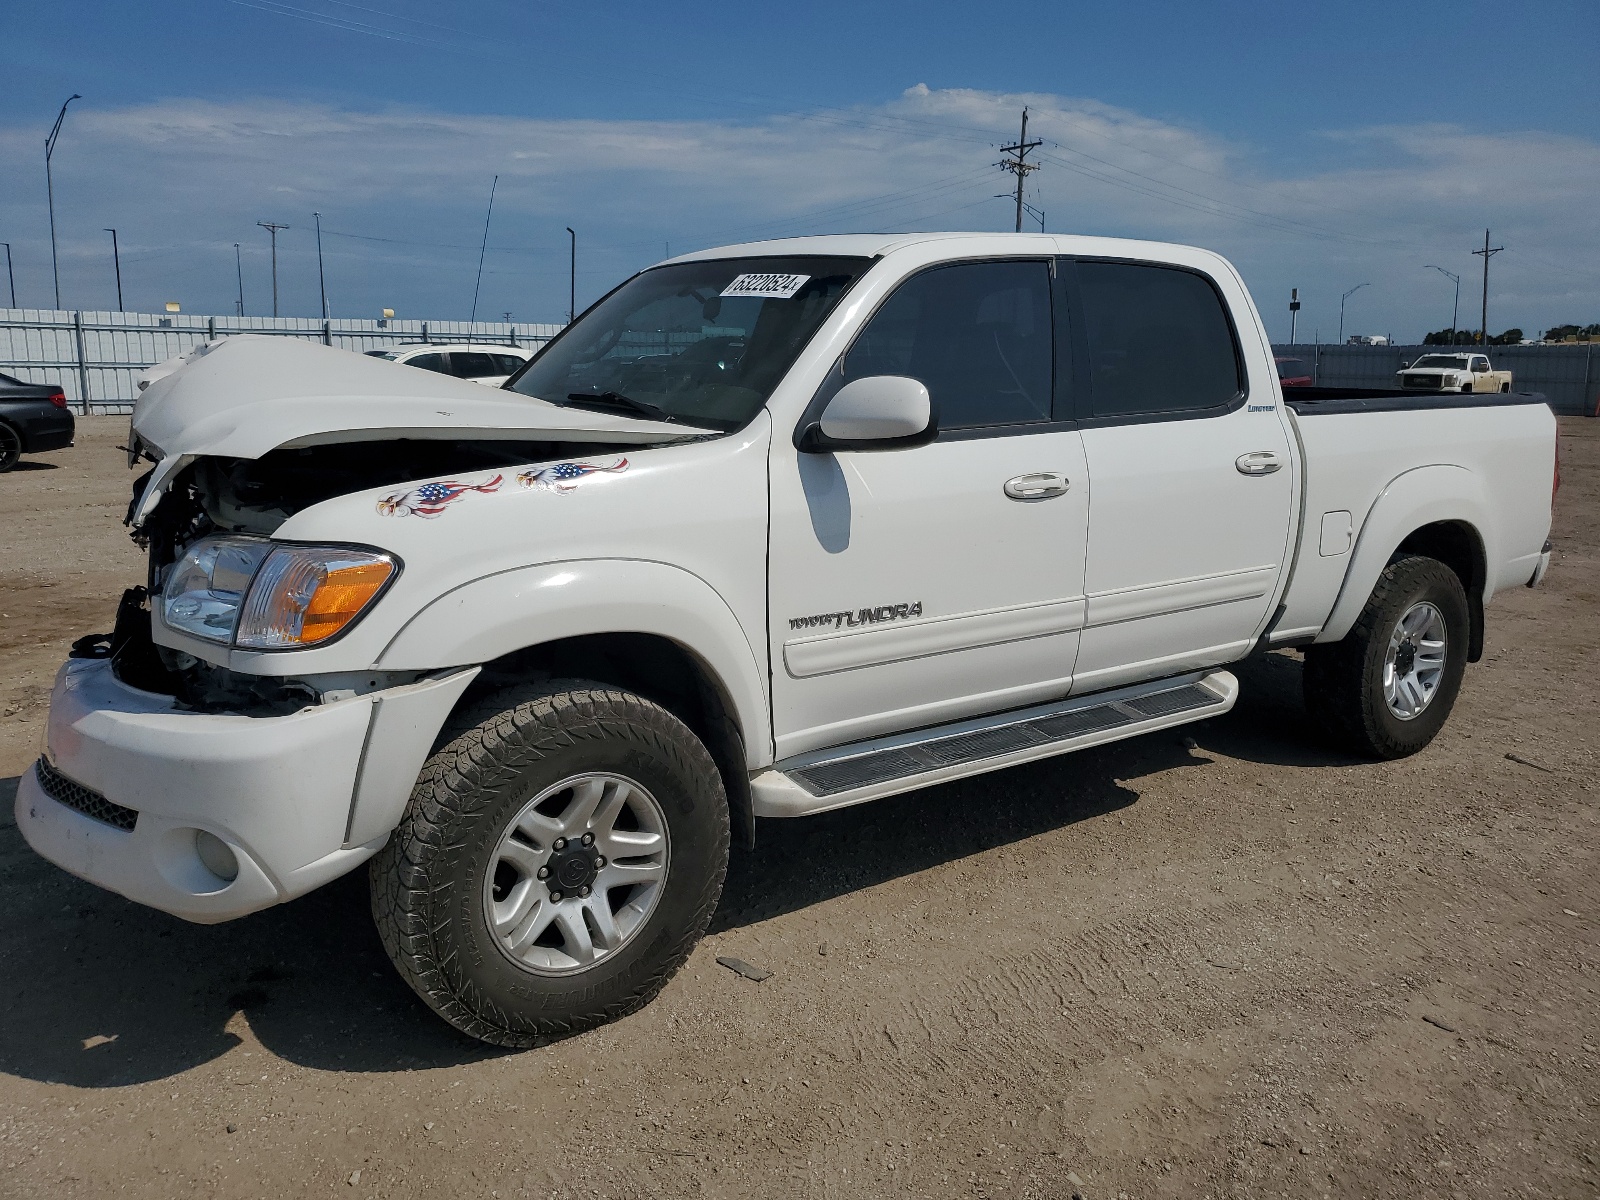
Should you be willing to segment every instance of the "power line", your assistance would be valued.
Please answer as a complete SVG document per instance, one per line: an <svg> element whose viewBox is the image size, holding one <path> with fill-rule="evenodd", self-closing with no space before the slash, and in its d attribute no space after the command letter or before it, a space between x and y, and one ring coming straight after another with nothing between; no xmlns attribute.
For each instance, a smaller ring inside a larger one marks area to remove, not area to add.
<svg viewBox="0 0 1600 1200"><path fill-rule="evenodd" d="M1489 260L1496 254L1503 251L1504 247L1490 247L1490 231L1485 229L1484 249L1471 252L1483 258L1483 281L1480 335L1480 345L1488 346L1487 328L1487 299Z"/></svg>
<svg viewBox="0 0 1600 1200"><path fill-rule="evenodd" d="M273 318L279 316L278 295L278 286L276 264L276 232L289 229L288 225L258 221L256 225L268 230L271 240L271 274L272 278Z"/></svg>
<svg viewBox="0 0 1600 1200"><path fill-rule="evenodd" d="M1040 140L1028 141L1027 134L1029 111L1026 105L1022 112L1020 136L1016 144L1001 147L1001 153L1010 156L993 165L1016 176L1015 195L1015 231L1021 233L1024 204L1023 198L1024 184L1027 175L1039 169L1039 164L1026 162L1027 154L1044 143Z"/></svg>

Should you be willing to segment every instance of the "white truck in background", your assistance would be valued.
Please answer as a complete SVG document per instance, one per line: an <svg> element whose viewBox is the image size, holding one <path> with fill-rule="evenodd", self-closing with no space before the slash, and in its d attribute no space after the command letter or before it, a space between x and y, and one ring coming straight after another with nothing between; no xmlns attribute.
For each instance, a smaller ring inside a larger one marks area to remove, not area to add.
<svg viewBox="0 0 1600 1200"><path fill-rule="evenodd" d="M19 784L16 821L36 851L81 877L191 921L222 922L277 904L367 864L375 919L396 968L431 1008L470 1036L513 1047L610 1019L646 1003L685 958L716 907L733 838L753 842L757 818L797 817L1213 716L1235 704L1234 662L1272 647L1303 647L1308 709L1330 737L1355 754L1391 758L1422 750L1447 718L1497 590L1537 583L1548 568L1556 421L1539 397L1281 390L1269 342L1240 276L1213 252L1146 242L1045 235L933 234L796 239L702 251L641 271L595 304L499 390L310 344L237 336L150 386L132 416L131 456L155 464L137 483L128 521L149 555L148 578L125 596L112 634L83 638L56 681L44 753Z"/></svg>
<svg viewBox="0 0 1600 1200"><path fill-rule="evenodd" d="M1397 376L1401 390L1413 391L1479 393L1511 393L1513 377L1511 372L1493 370L1488 356L1480 353L1426 354L1399 370Z"/></svg>

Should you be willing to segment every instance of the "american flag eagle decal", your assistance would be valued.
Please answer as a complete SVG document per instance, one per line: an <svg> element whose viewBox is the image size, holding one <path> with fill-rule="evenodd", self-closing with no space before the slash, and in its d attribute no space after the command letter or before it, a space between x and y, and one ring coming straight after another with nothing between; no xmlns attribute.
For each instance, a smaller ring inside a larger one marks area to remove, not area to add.
<svg viewBox="0 0 1600 1200"><path fill-rule="evenodd" d="M564 495L575 489L583 478L595 473L625 471L629 465L628 460L624 458L609 466L600 466L585 462L565 462L539 468L532 468L518 473L516 477L518 483L527 488L539 488Z"/></svg>
<svg viewBox="0 0 1600 1200"><path fill-rule="evenodd" d="M503 475L496 474L478 483L469 483L452 480L435 481L422 484L407 491L392 494L377 501L377 509L380 514L388 516L417 516L431 519L442 514L448 506L471 493L495 493L503 485Z"/></svg>

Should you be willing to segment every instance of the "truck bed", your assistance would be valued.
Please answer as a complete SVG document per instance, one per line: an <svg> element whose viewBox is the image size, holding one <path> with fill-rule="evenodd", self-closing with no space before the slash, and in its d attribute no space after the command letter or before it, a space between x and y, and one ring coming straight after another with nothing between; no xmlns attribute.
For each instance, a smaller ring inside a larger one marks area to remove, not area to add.
<svg viewBox="0 0 1600 1200"><path fill-rule="evenodd" d="M1282 613L1272 629L1272 645L1336 640L1347 632L1394 546L1438 507L1443 525L1447 499L1456 525L1469 513L1482 539L1482 601L1499 588L1527 583L1539 562L1549 522L1556 420L1542 395L1530 393L1421 393L1379 389L1304 388L1285 392L1304 460L1301 531ZM1407 511L1408 529L1389 531L1383 513Z"/></svg>

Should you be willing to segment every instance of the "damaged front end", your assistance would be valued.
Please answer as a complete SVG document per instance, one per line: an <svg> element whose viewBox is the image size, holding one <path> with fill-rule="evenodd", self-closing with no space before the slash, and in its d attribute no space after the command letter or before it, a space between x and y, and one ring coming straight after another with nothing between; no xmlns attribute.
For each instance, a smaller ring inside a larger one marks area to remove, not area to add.
<svg viewBox="0 0 1600 1200"><path fill-rule="evenodd" d="M297 679L239 673L182 649L157 644L152 633L151 606L171 599L176 577L202 546L257 547L245 569L259 569L275 544L267 540L291 517L310 506L350 493L410 482L433 472L458 473L492 470L562 455L602 452L606 443L491 440L424 441L396 439L273 450L259 459L202 456L168 478L158 502L134 523L155 468L136 480L127 520L133 540L148 553L146 584L124 592L112 632L81 638L72 649L74 658L110 658L116 677L133 688L174 698L182 709L206 713L282 715L325 700L412 681L374 673L367 684L344 677ZM350 558L389 564L392 576L401 569L394 557L371 549L350 549ZM367 599L375 601L387 576Z"/></svg>

